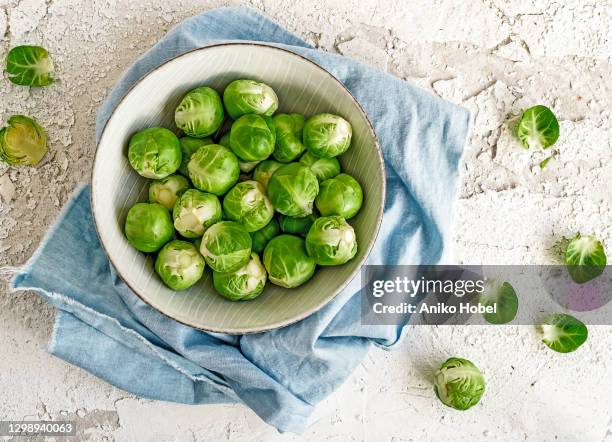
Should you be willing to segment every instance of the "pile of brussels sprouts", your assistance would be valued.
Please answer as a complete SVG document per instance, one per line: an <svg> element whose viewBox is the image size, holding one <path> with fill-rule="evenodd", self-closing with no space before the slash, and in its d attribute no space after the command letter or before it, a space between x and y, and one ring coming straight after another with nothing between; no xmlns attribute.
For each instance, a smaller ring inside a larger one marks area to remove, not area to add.
<svg viewBox="0 0 612 442"><path fill-rule="evenodd" d="M175 109L175 123L184 135L180 139L169 129L158 127L148 128L135 133L129 141L128 158L134 170L150 181L148 203L136 203L128 212L125 224L125 233L129 243L141 252L156 253L155 271L167 286L175 290L183 290L192 286L202 278L206 265L212 270L214 287L221 296L233 301L254 299L262 293L267 281L284 288L294 288L306 283L313 275L317 266L343 265L356 255L358 246L354 230L347 221L357 215L363 203L362 188L355 178L342 172L338 157L350 148L353 127L344 118L328 113L318 114L306 119L300 114L275 114L279 101L273 89L261 82L239 78L225 88L222 96L212 88L205 86L190 90Z"/></svg>

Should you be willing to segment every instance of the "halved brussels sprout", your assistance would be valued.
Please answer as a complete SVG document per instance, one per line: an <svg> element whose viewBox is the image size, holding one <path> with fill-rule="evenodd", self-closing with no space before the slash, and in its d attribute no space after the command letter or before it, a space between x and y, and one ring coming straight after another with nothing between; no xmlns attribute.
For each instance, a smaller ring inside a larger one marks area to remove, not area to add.
<svg viewBox="0 0 612 442"><path fill-rule="evenodd" d="M241 224L233 221L222 221L213 225L206 230L202 238L200 251L209 266L215 271L224 273L229 272L235 272L247 264L250 258L252 242L250 235Z"/></svg>
<svg viewBox="0 0 612 442"><path fill-rule="evenodd" d="M288 163L299 157L306 149L302 142L302 131L304 126L305 120L303 116L294 112L293 114L279 114L274 116L273 119L276 129L276 143L273 154L274 158L278 161L284 163Z"/></svg>
<svg viewBox="0 0 612 442"><path fill-rule="evenodd" d="M279 234L279 227L278 222L273 218L267 225L260 229L254 232L251 232L252 244L252 251L256 253L262 253L270 240L275 237Z"/></svg>
<svg viewBox="0 0 612 442"><path fill-rule="evenodd" d="M179 196L191 187L188 179L183 176L176 174L174 174L160 180L154 180L149 183L149 190L148 195L150 203L158 203L170 210L172 210Z"/></svg>
<svg viewBox="0 0 612 442"><path fill-rule="evenodd" d="M144 177L154 179L162 179L175 172L180 166L182 158L181 145L176 135L169 130L164 128L155 127L142 130L134 134L129 141L128 154L129 161L134 170Z"/></svg>
<svg viewBox="0 0 612 442"><path fill-rule="evenodd" d="M23 86L39 87L48 86L54 82L53 74L54 68L52 60L48 52L44 47L23 45L12 48L9 52L7 56L6 72L8 73L8 78L12 83Z"/></svg>
<svg viewBox="0 0 612 442"><path fill-rule="evenodd" d="M317 217L314 213L305 217L292 217L284 215L280 215L279 220L279 225L282 232L302 236L306 236L306 235Z"/></svg>
<svg viewBox="0 0 612 442"><path fill-rule="evenodd" d="M180 144L181 146L182 156L181 165L177 171L188 178L189 174L187 166L192 155L201 147L205 145L214 144L210 138L195 138L186 136L179 139Z"/></svg>
<svg viewBox="0 0 612 442"><path fill-rule="evenodd" d="M189 176L194 186L200 190L217 195L221 195L225 193L234 185L238 182L240 172L238 160L231 150L220 145L212 144L199 148L192 156L187 167L189 172Z"/></svg>
<svg viewBox="0 0 612 442"><path fill-rule="evenodd" d="M209 87L199 87L188 92L179 104L175 111L175 120L176 126L189 136L199 138L205 137L216 132L223 122L224 116L223 104L219 95L215 90Z"/></svg>
<svg viewBox="0 0 612 442"><path fill-rule="evenodd" d="M246 162L260 161L265 159L273 153L276 139L276 134L274 124L271 118L252 114L242 116L232 124L230 135L230 141L231 149L237 157Z"/></svg>
<svg viewBox="0 0 612 442"><path fill-rule="evenodd" d="M319 158L308 152L307 152L300 158L299 162L303 165L310 168L310 169L315 175L320 183L328 179L336 177L341 171L341 167L337 158Z"/></svg>
<svg viewBox="0 0 612 442"><path fill-rule="evenodd" d="M480 400L485 390L485 381L483 376L479 369L471 362L465 359L452 357L448 359L435 374L434 381L434 390L441 402L450 407L460 410L466 410L477 404Z"/></svg>
<svg viewBox="0 0 612 442"><path fill-rule="evenodd" d="M270 178L278 168L284 165L273 160L264 160L255 167L253 174L253 180L257 181L262 184L263 188L267 190L268 184Z"/></svg>
<svg viewBox="0 0 612 442"><path fill-rule="evenodd" d="M256 114L270 116L275 112L278 107L278 99L273 89L266 84L252 80L234 80L225 89L223 95L223 100L227 111L231 118L235 120L246 114Z"/></svg>
<svg viewBox="0 0 612 442"><path fill-rule="evenodd" d="M265 248L263 256L264 265L268 273L270 282L274 284L287 288L295 288L307 282L314 274L316 267L315 261L306 252L303 239L292 235L284 234L275 237L269 242Z"/></svg>
<svg viewBox="0 0 612 442"><path fill-rule="evenodd" d="M157 256L155 263L155 271L166 285L174 290L183 290L188 288L195 284L202 276L204 271L205 263L204 259L194 245L186 241L174 240L168 243L162 248Z"/></svg>
<svg viewBox="0 0 612 442"><path fill-rule="evenodd" d="M290 163L279 168L271 177L268 184L268 195L275 209L280 213L289 216L302 217L312 214L313 203L319 191L319 185L316 176L306 167L298 163Z"/></svg>
<svg viewBox="0 0 612 442"><path fill-rule="evenodd" d="M208 227L222 220L223 214L221 204L217 196L194 189L189 189L182 194L175 204L173 212L174 226L177 231L185 238L196 238L202 236Z"/></svg>
<svg viewBox="0 0 612 442"><path fill-rule="evenodd" d="M11 165L19 166L23 165L36 166L42 159L47 151L47 136L43 128L33 119L29 117L21 115L12 115L8 121L8 126L0 130L0 159Z"/></svg>
<svg viewBox="0 0 612 442"><path fill-rule="evenodd" d="M363 193L360 184L350 175L343 173L333 178L323 181L320 186L320 191L315 200L315 205L322 216L337 215L347 219L354 217L359 211L362 205L363 199Z"/></svg>
<svg viewBox="0 0 612 442"><path fill-rule="evenodd" d="M319 265L327 266L344 264L350 260L356 255L358 247L355 233L353 228L347 223L345 219L339 216L330 216L317 218L308 232L305 243L307 252L315 261Z"/></svg>
<svg viewBox="0 0 612 442"><path fill-rule="evenodd" d="M223 209L228 219L242 224L248 232L254 232L266 226L272 219L274 215L274 209L267 196L261 184L256 181L248 180L237 184L228 192L223 201Z"/></svg>
<svg viewBox="0 0 612 442"><path fill-rule="evenodd" d="M125 233L129 243L138 250L149 253L157 251L165 244L172 239L174 231L169 211L160 204L136 203L128 212L125 223Z"/></svg>
<svg viewBox="0 0 612 442"><path fill-rule="evenodd" d="M256 253L251 253L250 259L246 265L234 272L224 273L213 271L213 283L214 287L219 294L230 301L244 301L251 300L259 296L263 292L267 278L266 270L265 269Z"/></svg>
<svg viewBox="0 0 612 442"><path fill-rule="evenodd" d="M352 134L352 128L350 124L340 116L327 113L322 113L310 117L306 122L303 131L303 141L308 150L314 155L320 158L330 158L338 156L345 152L350 146Z"/></svg>

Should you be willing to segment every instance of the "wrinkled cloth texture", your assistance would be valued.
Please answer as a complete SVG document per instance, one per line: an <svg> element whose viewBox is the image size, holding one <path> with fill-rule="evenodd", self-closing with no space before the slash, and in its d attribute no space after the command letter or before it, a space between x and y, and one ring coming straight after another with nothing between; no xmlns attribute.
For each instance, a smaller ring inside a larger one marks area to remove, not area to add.
<svg viewBox="0 0 612 442"><path fill-rule="evenodd" d="M49 352L88 371L114 385L142 397L191 404L241 402L253 409L261 418L281 431L303 432L314 406L344 382L374 344L387 349L399 340L403 326L364 326L360 324L360 277L352 281L344 291L320 311L291 326L264 333L240 336L206 333L178 323L146 305L117 276L100 245L91 214L87 185L77 190L33 257L12 281L15 290L36 290L58 309ZM350 90L363 107L374 126L384 154L387 177L387 195L384 217L378 239L367 263L373 264L435 264L445 259L458 178L458 165L467 135L469 116L467 111L371 67L338 55L319 51L254 10L242 8L221 8L190 18L177 26L127 70L99 111L95 129L98 139L110 114L129 88L152 69L184 52L219 41L246 40L267 42L301 55L326 68Z"/></svg>

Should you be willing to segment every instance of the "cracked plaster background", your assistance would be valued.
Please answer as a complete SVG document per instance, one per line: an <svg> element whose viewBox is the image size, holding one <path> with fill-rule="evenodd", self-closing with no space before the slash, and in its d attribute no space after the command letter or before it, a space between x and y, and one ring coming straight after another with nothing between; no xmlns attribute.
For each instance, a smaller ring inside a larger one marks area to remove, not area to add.
<svg viewBox="0 0 612 442"><path fill-rule="evenodd" d="M612 256L612 115L612 3L608 1L437 0L393 1L332 0L295 2L286 0L240 1L97 0L76 2L68 0L0 0L0 57L12 46L27 43L43 44L53 55L58 81L54 86L38 90L13 86L6 80L0 81L0 117L4 122L13 112L35 116L48 130L51 150L39 167L15 169L0 166L0 266L18 266L27 260L75 186L89 177L94 151L94 116L109 89L129 63L182 19L216 6L244 4L260 9L319 48L359 59L470 109L474 122L464 157L453 243L457 260L463 263L551 263L550 244L577 231L598 233ZM379 440L612 440L612 328L591 326L589 341L573 355L556 355L542 346L531 327L425 327L408 329L403 343L391 354L375 349L344 385L317 409L304 439ZM53 310L32 293L8 294L5 282L0 282L0 418L78 418L83 437L92 440L294 440L296 435L279 435L240 404L192 407L138 399L48 355L44 350L53 325ZM485 372L488 390L478 407L462 414L439 404L428 381L432 369L451 354L470 358ZM512 123L523 108L539 103L548 104L559 117L562 135L554 150L558 153L543 172L537 165L545 157L522 150L511 135Z"/></svg>

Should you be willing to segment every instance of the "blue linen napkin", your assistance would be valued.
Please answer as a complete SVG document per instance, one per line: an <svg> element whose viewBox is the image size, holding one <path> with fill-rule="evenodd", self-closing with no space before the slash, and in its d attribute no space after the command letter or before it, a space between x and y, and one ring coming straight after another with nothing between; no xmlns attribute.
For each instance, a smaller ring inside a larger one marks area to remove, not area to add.
<svg viewBox="0 0 612 442"><path fill-rule="evenodd" d="M363 359L372 343L387 348L399 340L403 326L364 326L360 324L359 278L355 280L327 306L311 316L291 326L261 334L234 336L202 332L178 323L147 306L117 277L98 241L90 210L88 186L78 189L32 258L11 282L16 290L36 290L58 309L49 352L88 371L118 387L143 397L191 404L241 402L252 408L261 418L281 431L303 432L314 406L337 388ZM321 65L343 82L363 106L374 126L384 153L387 176L387 200L380 235L368 260L369 264L434 264L444 259L458 177L458 164L468 132L468 112L398 79L346 57L319 51L254 10L242 8L220 8L189 19L176 26L125 73L100 109L96 124L97 137L119 99L142 76L165 61L187 51L221 40L258 40L284 47Z"/></svg>

